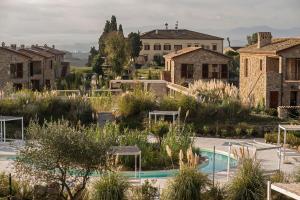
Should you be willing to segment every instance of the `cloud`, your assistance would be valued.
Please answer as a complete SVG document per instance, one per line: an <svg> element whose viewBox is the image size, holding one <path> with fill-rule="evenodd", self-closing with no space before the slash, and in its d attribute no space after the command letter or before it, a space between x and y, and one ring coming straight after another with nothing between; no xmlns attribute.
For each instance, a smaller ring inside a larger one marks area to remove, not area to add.
<svg viewBox="0 0 300 200"><path fill-rule="evenodd" d="M34 41L35 39L54 40L65 42L97 41L98 36L103 28L105 21L110 18L113 14L117 16L118 22L123 24L124 32L143 30L147 27L163 28L165 22L169 22L169 27L173 27L176 21L179 20L179 27L197 30L206 29L232 29L238 27L244 27L266 25L276 28L291 28L299 25L300 11L299 13L300 1L298 0L220 0L116 0L14 0L0 0L0 25L1 29L0 36L1 40L22 40ZM54 38L59 36L63 38Z"/></svg>

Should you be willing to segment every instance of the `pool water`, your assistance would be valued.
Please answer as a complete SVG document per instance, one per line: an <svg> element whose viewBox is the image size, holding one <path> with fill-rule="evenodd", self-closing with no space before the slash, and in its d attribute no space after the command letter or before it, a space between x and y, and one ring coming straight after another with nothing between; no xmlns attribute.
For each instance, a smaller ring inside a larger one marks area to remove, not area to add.
<svg viewBox="0 0 300 200"><path fill-rule="evenodd" d="M152 171L142 171L141 174L141 178L165 178L175 176L178 172L178 170L156 170ZM201 157L205 157L209 160L207 162L200 164L198 170L206 174L210 174L213 173L213 152L209 150L201 150ZM218 172L227 170L227 168L228 156L224 154L219 153L215 153L215 172ZM15 160L17 156L0 156L0 161L7 160ZM135 177L135 173L131 171L127 171L129 172L122 172L123 175L127 177L131 178ZM237 163L236 159L231 158L230 161L230 168L232 168L236 167ZM99 174L97 173L93 173L92 176L99 176Z"/></svg>

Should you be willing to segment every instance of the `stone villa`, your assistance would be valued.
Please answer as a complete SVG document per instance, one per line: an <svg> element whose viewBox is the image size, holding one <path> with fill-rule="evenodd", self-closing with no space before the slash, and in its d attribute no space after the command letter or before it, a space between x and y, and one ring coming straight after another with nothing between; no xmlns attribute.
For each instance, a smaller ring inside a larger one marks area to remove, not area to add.
<svg viewBox="0 0 300 200"><path fill-rule="evenodd" d="M9 47L5 46L4 42L0 48L0 88L4 87L10 81L16 89L28 88L35 90L40 90L43 88L54 88L56 79L66 76L69 71L69 63L63 61L64 57L64 52L56 49L53 45L53 47L33 45L29 48L26 48L23 44L18 49L16 45L12 45Z"/></svg>
<svg viewBox="0 0 300 200"><path fill-rule="evenodd" d="M155 60L155 57L160 57L176 50L179 50L188 47L200 47L212 50L221 53L223 52L223 38L218 37L205 34L189 30L183 29L178 29L177 25L174 29L168 29L168 25L166 23L166 29L153 30L145 33L141 35L142 47L139 58L136 60L140 64L144 64Z"/></svg>
<svg viewBox="0 0 300 200"><path fill-rule="evenodd" d="M228 80L229 72L228 65L231 58L219 52L199 47L188 47L177 51L175 51L164 56L165 60L165 70L162 74L162 79L177 84L181 85L186 86L196 80L202 79L206 80L215 79L226 81Z"/></svg>
<svg viewBox="0 0 300 200"><path fill-rule="evenodd" d="M263 105L267 108L276 108L279 106L293 106L300 105L300 38L272 38L271 32L260 32L258 35L258 43L253 45L248 46L239 50L240 56L240 94L245 101L248 101L255 106L259 104Z"/></svg>

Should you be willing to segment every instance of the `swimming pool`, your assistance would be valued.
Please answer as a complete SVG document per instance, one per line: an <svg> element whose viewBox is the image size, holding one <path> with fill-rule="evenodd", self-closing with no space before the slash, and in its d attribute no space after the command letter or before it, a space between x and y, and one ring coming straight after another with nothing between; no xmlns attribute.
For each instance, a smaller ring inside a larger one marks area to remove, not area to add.
<svg viewBox="0 0 300 200"><path fill-rule="evenodd" d="M206 149L201 149L200 152L201 152L201 156L203 156L207 158L207 162L203 163L198 167L199 171L200 171L206 174L210 174L213 173L213 151ZM178 171L179 170L156 170L152 171L142 171L141 174L141 178L165 178L175 176ZM227 170L227 168L228 156L224 153L216 152L215 157L215 172L218 172ZM13 156L11 155L9 156L0 156L0 161L9 160L15 160L17 156ZM135 176L134 172L130 171L126 172L122 172L123 175L127 177L132 178ZM230 161L230 167L232 168L236 167L237 163L236 159L231 158ZM97 173L93 173L92 176L99 176L99 174Z"/></svg>

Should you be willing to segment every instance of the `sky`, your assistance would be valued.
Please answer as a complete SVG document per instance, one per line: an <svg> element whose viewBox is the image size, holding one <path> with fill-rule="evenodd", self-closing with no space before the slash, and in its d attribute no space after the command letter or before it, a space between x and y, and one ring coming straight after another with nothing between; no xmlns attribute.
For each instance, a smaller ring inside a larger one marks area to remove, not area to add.
<svg viewBox="0 0 300 200"><path fill-rule="evenodd" d="M158 28L164 28L164 24L168 22L169 28L173 28L176 22L179 21L179 28L184 28L203 32L220 36L225 38L230 30L239 30L243 27L268 27L281 30L288 30L293 29L300 30L300 0L0 0L0 41L20 44L51 43L67 47L85 45L96 44L97 40L103 29L105 21L113 15L117 16L118 23L122 23L125 34L132 31L147 31ZM237 40L241 38L232 38ZM244 38L247 36L240 36Z"/></svg>

